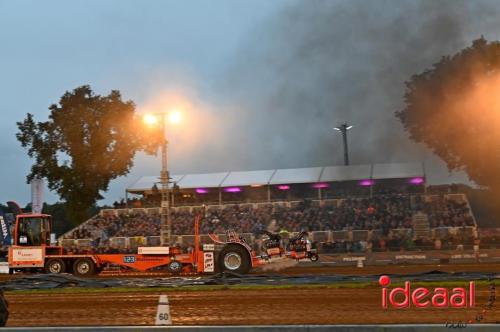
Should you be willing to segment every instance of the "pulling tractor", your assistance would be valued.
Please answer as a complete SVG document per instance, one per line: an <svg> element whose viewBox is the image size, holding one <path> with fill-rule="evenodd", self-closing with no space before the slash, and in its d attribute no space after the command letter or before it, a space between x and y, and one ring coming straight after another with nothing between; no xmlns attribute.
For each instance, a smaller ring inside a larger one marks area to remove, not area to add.
<svg viewBox="0 0 500 332"><path fill-rule="evenodd" d="M308 259L313 262L318 261L319 257L316 248L313 248L311 242L307 238L308 233L303 231L291 237L286 245L284 245L283 240L280 234L273 233L266 231L261 232L268 237L263 242L263 247L265 250L265 257L270 258L278 256L282 257L283 256L297 260Z"/></svg>
<svg viewBox="0 0 500 332"><path fill-rule="evenodd" d="M199 226L201 214L194 218L194 249L186 253L176 246L138 247L136 254L107 254L93 253L73 254L61 246L51 244L50 237L52 226L52 219L50 215L25 213L16 214L15 226L13 233L13 243L9 248L8 256L9 268L9 273L17 272L66 273L71 273L78 276L90 276L112 267L124 272L131 271L145 272L163 270L175 274L195 274L212 273L228 271L240 274L246 274L253 268L270 262L271 257L281 256L286 250L280 245L274 248L268 248L265 255L257 256L254 250L243 238L233 231L226 231L226 240L222 241L214 234L209 235L214 243L201 245L200 241ZM289 250L285 256L296 259L307 258L307 250L300 254L294 250Z"/></svg>

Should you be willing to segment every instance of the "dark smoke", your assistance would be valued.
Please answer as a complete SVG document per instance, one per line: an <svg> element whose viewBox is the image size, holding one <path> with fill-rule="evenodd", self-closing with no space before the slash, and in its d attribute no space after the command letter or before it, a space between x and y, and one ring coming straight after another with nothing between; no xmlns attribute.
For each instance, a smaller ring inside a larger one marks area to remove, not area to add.
<svg viewBox="0 0 500 332"><path fill-rule="evenodd" d="M454 53L471 44L472 40L484 35L488 39L496 39L499 27L500 1L413 1L375 1L353 0L343 1L315 0L292 3L284 10L271 17L250 36L246 44L234 57L238 60L231 64L229 72L219 86L224 95L230 96L225 119L232 119L225 131L230 142L221 149L221 160L228 160L227 169L251 169L301 167L320 165L342 164L341 137L331 128L345 120L355 126L349 134L351 164L430 160L434 168L438 164L428 151L409 140L393 114L403 106L404 83L412 75L429 67L443 56Z"/></svg>

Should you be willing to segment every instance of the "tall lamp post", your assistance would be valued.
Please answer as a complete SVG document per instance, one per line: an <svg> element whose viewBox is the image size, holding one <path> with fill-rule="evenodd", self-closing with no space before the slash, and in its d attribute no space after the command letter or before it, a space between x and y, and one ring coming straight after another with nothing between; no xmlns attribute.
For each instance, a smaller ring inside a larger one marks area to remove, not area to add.
<svg viewBox="0 0 500 332"><path fill-rule="evenodd" d="M341 132L343 140L344 154L344 163L345 165L349 165L348 145L347 140L347 131L351 129L353 126L348 124L347 122L344 123L332 129L339 131L340 132Z"/></svg>
<svg viewBox="0 0 500 332"><path fill-rule="evenodd" d="M170 190L169 186L170 182L170 178L167 161L167 149L168 143L166 131L166 122L167 116L170 123L175 124L179 123L182 117L179 112L160 112L152 114L146 114L144 117L144 122L149 125L155 125L159 123L160 129L163 133L163 137L161 147L161 162L162 160L159 182L161 186L161 203L160 214L161 218L160 231L160 242L161 246L169 245L168 246L173 245L172 241L171 232L170 203Z"/></svg>

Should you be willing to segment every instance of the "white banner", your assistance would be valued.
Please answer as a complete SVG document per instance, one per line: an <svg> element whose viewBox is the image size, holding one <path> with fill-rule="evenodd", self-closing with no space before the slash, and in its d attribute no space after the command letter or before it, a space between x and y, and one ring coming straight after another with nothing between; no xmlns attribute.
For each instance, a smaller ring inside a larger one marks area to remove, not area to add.
<svg viewBox="0 0 500 332"><path fill-rule="evenodd" d="M214 272L215 267L214 264L214 253L212 252L205 252L203 253L204 259L204 267L203 272Z"/></svg>
<svg viewBox="0 0 500 332"><path fill-rule="evenodd" d="M13 253L12 257L14 262L38 262L43 261L43 252L41 248L20 248L18 249L13 249Z"/></svg>
<svg viewBox="0 0 500 332"><path fill-rule="evenodd" d="M41 213L43 208L43 196L44 184L43 179L39 178L34 178L31 182L31 194L32 212L35 213Z"/></svg>

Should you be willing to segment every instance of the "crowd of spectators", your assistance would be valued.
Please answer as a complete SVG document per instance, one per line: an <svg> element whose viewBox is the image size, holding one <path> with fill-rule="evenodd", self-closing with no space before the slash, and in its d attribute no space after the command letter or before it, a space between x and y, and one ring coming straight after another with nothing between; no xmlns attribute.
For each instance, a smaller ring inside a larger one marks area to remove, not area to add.
<svg viewBox="0 0 500 332"><path fill-rule="evenodd" d="M417 207L420 207L422 211L428 214L431 227L449 227L472 226L474 225L473 217L467 202L448 199L438 199L434 200L430 203L422 202L421 196L417 196Z"/></svg>
<svg viewBox="0 0 500 332"><path fill-rule="evenodd" d="M440 227L462 227L475 225L467 202L447 198L443 196L435 196L430 200L418 195L390 194L392 195L379 195L368 198L346 198L337 205L320 206L315 202L305 200L292 207L269 204L255 208L252 204L231 205L222 209L210 208L202 211L201 208L185 209L172 209L171 215L172 233L176 235L192 235L194 231L194 216L200 213L204 214L200 224L200 234L221 233L230 228L240 233L253 233L258 237L262 230L278 231L285 230L289 232L302 231L348 231L367 230L369 237L360 241L345 240L326 244L331 250L349 251L383 250L387 248L411 248L415 246L436 246L435 239L426 238L415 239L412 232L412 217L416 212L426 213L431 228ZM158 236L160 232L160 215L156 212L148 213L144 210L135 211L130 213L124 212L102 216L96 216L65 236L69 239L92 239L92 244L103 252L112 253L113 249L108 240L112 237L137 237ZM464 239L439 237L442 246L452 245ZM406 229L402 232L395 232L399 229Z"/></svg>
<svg viewBox="0 0 500 332"><path fill-rule="evenodd" d="M364 239L355 241L348 236L344 239L336 241L321 244L322 246L322 252L338 253L353 252L351 253L390 251L433 250L455 250L472 249L476 239L470 230L465 228L458 228L456 232L443 235L438 233L428 237L414 237L411 229L402 231L398 230L391 230L386 235L380 232L376 232L368 231L368 236Z"/></svg>

